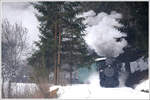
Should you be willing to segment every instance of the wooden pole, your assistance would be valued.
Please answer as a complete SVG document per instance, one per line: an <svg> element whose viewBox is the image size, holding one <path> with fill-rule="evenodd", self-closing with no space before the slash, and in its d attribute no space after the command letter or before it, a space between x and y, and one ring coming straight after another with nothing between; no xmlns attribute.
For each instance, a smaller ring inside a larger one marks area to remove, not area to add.
<svg viewBox="0 0 150 100"><path fill-rule="evenodd" d="M57 77L58 81L56 82L60 83L60 66L61 60L60 62L61 58L60 60L61 52L61 35L60 26L59 29L59 38L58 51L58 64L57 73Z"/></svg>
<svg viewBox="0 0 150 100"><path fill-rule="evenodd" d="M55 24L55 30L54 41L55 45L54 58L54 84L57 85L57 24Z"/></svg>

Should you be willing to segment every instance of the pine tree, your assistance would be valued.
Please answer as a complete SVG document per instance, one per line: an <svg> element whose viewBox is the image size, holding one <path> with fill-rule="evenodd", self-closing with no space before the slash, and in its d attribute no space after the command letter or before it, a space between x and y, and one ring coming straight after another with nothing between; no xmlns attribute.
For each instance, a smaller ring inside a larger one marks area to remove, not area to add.
<svg viewBox="0 0 150 100"><path fill-rule="evenodd" d="M76 62L72 60L78 59L78 62L81 56L78 56L78 52L73 55L74 51L72 50L74 49L73 46L77 45L79 48L80 49L76 48L76 51L80 52L82 54L79 54L85 57L85 56L87 53L85 49L86 49L82 36L81 32L83 31L85 27L84 26L82 23L83 18L76 18L76 15L80 13L81 13L82 9L80 9L80 3L76 2L40 2L36 3L33 3L34 8L37 9L40 14L36 14L37 18L40 22L40 26L39 29L41 34L40 35L40 41L36 42L36 44L39 48L38 52L41 53L40 51L42 51L43 56L44 54L45 65L46 67L50 67L53 68L54 72L55 80L55 84L58 84L59 72L62 61L60 60L63 58L67 59L68 60L62 60L67 62L65 63L70 63L70 65L74 65L73 64L69 62ZM73 48L66 49L67 54L63 53L66 52L61 49L65 49L64 44L67 44L70 48L71 46ZM71 41L61 41L64 40L65 36L67 36L67 38ZM70 59L67 57L69 53L70 57L75 57ZM72 37L76 35L76 39ZM35 60L30 60L30 62L34 61ZM81 61L84 62L85 62L85 60ZM30 58L34 58L33 56ZM78 46L81 45L82 43L82 46ZM35 55L36 57L36 54L32 54Z"/></svg>
<svg viewBox="0 0 150 100"><path fill-rule="evenodd" d="M72 77L73 67L82 66L80 65L85 65L87 66L90 62L91 64L90 59L91 58L93 58L89 55L88 54L87 48L85 42L83 38L84 34L83 33L81 34L78 29L79 28L75 28L73 27L69 29L68 30L63 36L62 47L62 63L68 63L70 67L70 81L72 84Z"/></svg>

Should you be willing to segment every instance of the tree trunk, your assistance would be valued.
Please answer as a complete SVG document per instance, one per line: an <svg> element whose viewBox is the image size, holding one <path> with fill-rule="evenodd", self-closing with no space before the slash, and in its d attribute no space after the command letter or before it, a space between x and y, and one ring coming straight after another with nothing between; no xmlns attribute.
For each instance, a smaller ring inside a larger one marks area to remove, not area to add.
<svg viewBox="0 0 150 100"><path fill-rule="evenodd" d="M4 87L4 77L2 80L2 98L5 98Z"/></svg>
<svg viewBox="0 0 150 100"><path fill-rule="evenodd" d="M60 83L60 68L61 58L60 60L61 52L61 37L60 26L59 29L59 38L58 51L58 64L57 73L57 77L58 81L56 82Z"/></svg>
<svg viewBox="0 0 150 100"><path fill-rule="evenodd" d="M57 24L55 24L55 34L54 38L55 44L53 45L55 45L54 58L54 84L57 85Z"/></svg>
<svg viewBox="0 0 150 100"><path fill-rule="evenodd" d="M54 58L54 84L57 85L57 57L55 56L57 56L55 51Z"/></svg>
<svg viewBox="0 0 150 100"><path fill-rule="evenodd" d="M43 86L42 85L44 84L38 83L37 86L38 86L40 91L42 94L44 98L49 98L49 94L48 90L45 90L47 89ZM47 88L48 88L48 87L47 86Z"/></svg>
<svg viewBox="0 0 150 100"><path fill-rule="evenodd" d="M11 81L9 79L8 88L8 98L11 98Z"/></svg>
<svg viewBox="0 0 150 100"><path fill-rule="evenodd" d="M73 60L72 62L73 58L72 60L73 52L72 53L73 46L72 41L71 43L70 46L71 50L70 51L70 62L71 60L70 65L70 84L72 84L72 77L73 67L72 69L73 63L72 64ZM72 40L73 42L73 35L71 33L71 42Z"/></svg>
<svg viewBox="0 0 150 100"><path fill-rule="evenodd" d="M70 65L70 83L72 86L72 65Z"/></svg>

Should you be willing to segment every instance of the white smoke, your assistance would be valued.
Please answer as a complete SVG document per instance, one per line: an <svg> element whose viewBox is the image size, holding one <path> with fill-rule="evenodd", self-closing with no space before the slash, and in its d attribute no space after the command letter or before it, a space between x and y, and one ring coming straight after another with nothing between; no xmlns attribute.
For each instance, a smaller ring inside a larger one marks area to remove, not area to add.
<svg viewBox="0 0 150 100"><path fill-rule="evenodd" d="M127 44L127 41L124 39L123 39L119 42L116 41L116 38L125 37L126 35L126 34L121 32L116 28L120 28L124 26L118 22L122 18L121 14L118 13L114 11L111 12L111 14L103 13L105 12L99 13L97 16L95 12L91 10L83 14L82 16L85 17L85 21L83 23L87 25L87 28L85 29L86 33L85 40L89 47L95 51L98 55L102 56L115 57L119 56L120 53L123 53L123 46L124 48Z"/></svg>
<svg viewBox="0 0 150 100"><path fill-rule="evenodd" d="M100 81L98 72L94 72L96 73L92 73L87 80L88 80L89 84L95 86L100 87Z"/></svg>

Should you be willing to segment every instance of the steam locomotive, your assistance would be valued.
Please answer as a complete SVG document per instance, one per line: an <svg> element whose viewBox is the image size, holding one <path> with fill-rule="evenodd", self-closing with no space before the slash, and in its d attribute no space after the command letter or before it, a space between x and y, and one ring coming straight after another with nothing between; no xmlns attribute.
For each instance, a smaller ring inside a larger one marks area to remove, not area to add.
<svg viewBox="0 0 150 100"><path fill-rule="evenodd" d="M130 81L134 79L133 75L134 76L138 76L131 73L130 62L132 62L141 57L142 57L144 51L138 50L135 48L130 49L130 52L128 48L126 48L123 50L127 52L121 54L117 57L116 58L114 57L110 57L108 58L104 57L98 58L94 61L96 61L96 65L99 72L100 84L101 86L106 87L117 87L119 84L119 72L121 72L122 65L124 62L125 71L129 73L129 77L125 84L125 85L130 87L136 83L133 81L134 82ZM139 81L143 78L141 76L141 79L138 79L138 77L136 77L137 80L135 81ZM147 73L146 71L146 75L148 75ZM140 73L142 72L137 72ZM131 79L130 77L131 75Z"/></svg>
<svg viewBox="0 0 150 100"><path fill-rule="evenodd" d="M96 61L96 65L99 72L100 84L101 86L106 87L117 87L119 84L119 73L121 66L121 64L116 61L115 58L107 58L103 57L105 58L99 58L94 61Z"/></svg>

